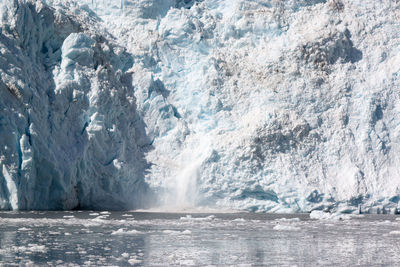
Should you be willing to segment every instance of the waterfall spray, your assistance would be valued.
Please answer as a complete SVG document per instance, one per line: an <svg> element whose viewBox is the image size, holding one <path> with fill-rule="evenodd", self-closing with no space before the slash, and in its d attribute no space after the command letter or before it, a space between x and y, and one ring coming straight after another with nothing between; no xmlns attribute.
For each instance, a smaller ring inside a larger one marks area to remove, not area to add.
<svg viewBox="0 0 400 267"><path fill-rule="evenodd" d="M188 146L181 154L179 158L180 163L177 167L172 176L166 183L168 191L163 202L163 204L166 208L174 210L184 210L196 208L198 202L200 198L198 188L198 180L200 179L202 166L210 154L210 140L208 136L201 136L203 137L188 140Z"/></svg>

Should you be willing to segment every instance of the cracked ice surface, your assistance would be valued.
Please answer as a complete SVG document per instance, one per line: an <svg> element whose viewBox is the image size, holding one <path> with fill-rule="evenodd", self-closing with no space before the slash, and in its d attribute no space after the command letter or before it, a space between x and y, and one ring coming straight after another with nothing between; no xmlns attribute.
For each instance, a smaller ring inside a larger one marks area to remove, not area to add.
<svg viewBox="0 0 400 267"><path fill-rule="evenodd" d="M79 205L100 207L109 201L112 208L128 203L138 203L148 183L159 204L179 209L196 206L213 206L218 208L278 212L295 212L322 209L352 212L361 204L363 209L395 209L399 200L400 171L398 167L400 147L399 62L399 7L391 1L244 1L212 0L194 1L162 0L126 1L122 10L119 1L46 1L54 10L36 2L31 21L40 29L38 37L23 28L22 16L8 16L16 19L2 21L2 61L11 66L1 70L3 85L1 105L8 114L2 117L1 139L3 180L0 194L3 208L36 208L39 202L46 208L50 200L57 199L60 209ZM13 14L13 4L3 2L2 14ZM46 198L35 197L34 190L45 191ZM21 53L15 58L5 56L15 51ZM46 19L42 10L54 15Z"/></svg>

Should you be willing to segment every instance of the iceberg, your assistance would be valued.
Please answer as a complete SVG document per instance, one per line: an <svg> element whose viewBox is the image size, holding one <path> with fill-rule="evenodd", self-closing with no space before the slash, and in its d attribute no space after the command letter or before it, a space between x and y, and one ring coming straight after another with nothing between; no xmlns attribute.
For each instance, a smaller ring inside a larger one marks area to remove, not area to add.
<svg viewBox="0 0 400 267"><path fill-rule="evenodd" d="M400 116L399 87L400 56L399 7L391 1L349 0L278 1L262 0L147 0L103 1L16 0L1 2L0 81L0 209L61 209L82 208L105 209L129 209L159 206L171 210L185 210L200 207L261 212L308 212L315 211L354 213L381 210L398 211L400 196Z"/></svg>

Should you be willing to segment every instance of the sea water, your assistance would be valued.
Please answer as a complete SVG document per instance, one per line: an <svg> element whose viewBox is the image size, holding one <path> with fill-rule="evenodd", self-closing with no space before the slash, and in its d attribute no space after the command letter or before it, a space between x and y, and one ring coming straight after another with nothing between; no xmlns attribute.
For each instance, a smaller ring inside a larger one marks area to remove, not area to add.
<svg viewBox="0 0 400 267"><path fill-rule="evenodd" d="M278 215L268 214L240 213L227 214L175 213L76 211L57 212L0 212L0 265L12 266L23 265L37 265L80 266L84 265L105 266L172 266L176 265L195 266L231 265L236 266L267 266L271 265L288 266L361 266L386 265L395 266L400 264L400 220L395 215L366 215L328 218L324 220L314 220L307 214Z"/></svg>

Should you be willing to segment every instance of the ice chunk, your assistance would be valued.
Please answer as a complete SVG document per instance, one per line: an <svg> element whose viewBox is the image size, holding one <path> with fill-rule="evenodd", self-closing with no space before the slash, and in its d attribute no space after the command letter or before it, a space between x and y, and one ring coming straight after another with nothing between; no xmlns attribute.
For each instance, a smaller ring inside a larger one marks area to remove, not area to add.
<svg viewBox="0 0 400 267"><path fill-rule="evenodd" d="M302 228L291 225L286 225L278 224L274 226L273 229L279 231L297 231L302 230L300 229Z"/></svg>
<svg viewBox="0 0 400 267"><path fill-rule="evenodd" d="M90 67L93 66L93 58L94 52L92 48L95 42L95 41L83 33L71 33L64 41L63 45L61 49L62 51L63 63L62 67L65 68L76 63L81 65Z"/></svg>
<svg viewBox="0 0 400 267"><path fill-rule="evenodd" d="M348 214L332 213L317 210L310 212L310 217L311 219L322 220L347 220L351 219L352 216Z"/></svg>
<svg viewBox="0 0 400 267"><path fill-rule="evenodd" d="M122 229L122 228L112 232L111 235L135 235L140 234L143 232L133 229L135 230L124 230L125 229Z"/></svg>

